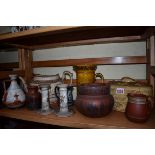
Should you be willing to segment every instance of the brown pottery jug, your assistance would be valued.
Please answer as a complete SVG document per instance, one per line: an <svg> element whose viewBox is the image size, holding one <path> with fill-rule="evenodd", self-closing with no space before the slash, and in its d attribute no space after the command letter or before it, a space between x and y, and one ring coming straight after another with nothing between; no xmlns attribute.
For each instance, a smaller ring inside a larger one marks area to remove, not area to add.
<svg viewBox="0 0 155 155"><path fill-rule="evenodd" d="M129 93L128 95L128 99L127 106L125 112L126 116L130 121L137 122L144 122L148 120L151 112L151 102L149 101L147 96L142 94L135 94Z"/></svg>
<svg viewBox="0 0 155 155"><path fill-rule="evenodd" d="M28 89L28 91L26 95L26 102L28 109L32 110L36 110L41 108L41 94L38 89L38 86L29 86Z"/></svg>

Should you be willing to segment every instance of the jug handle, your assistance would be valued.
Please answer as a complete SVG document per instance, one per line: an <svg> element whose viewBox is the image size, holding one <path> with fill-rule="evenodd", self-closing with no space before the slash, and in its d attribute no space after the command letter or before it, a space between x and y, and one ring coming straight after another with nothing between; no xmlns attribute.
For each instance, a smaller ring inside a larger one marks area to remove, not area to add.
<svg viewBox="0 0 155 155"><path fill-rule="evenodd" d="M54 90L55 92L56 97L59 99L60 99L59 88L57 85Z"/></svg>
<svg viewBox="0 0 155 155"><path fill-rule="evenodd" d="M6 86L6 82L5 84L6 80L4 80L2 84L3 84L4 92L6 92L7 91ZM10 81L10 80L9 79L9 81Z"/></svg>
<svg viewBox="0 0 155 155"><path fill-rule="evenodd" d="M68 71L64 71L62 77L62 81L64 84L64 80L67 74L68 76L69 74L70 80L69 87L72 83L73 79L73 73L72 73Z"/></svg>
<svg viewBox="0 0 155 155"><path fill-rule="evenodd" d="M7 93L7 91L5 81L3 81L3 86L4 90L2 100L4 103L6 101Z"/></svg>
<svg viewBox="0 0 155 155"><path fill-rule="evenodd" d="M103 84L104 82L104 76L100 73L96 73L95 75L95 79L96 77L100 77L102 81Z"/></svg>
<svg viewBox="0 0 155 155"><path fill-rule="evenodd" d="M19 79L22 81L24 88L25 92L27 93L28 92L27 85L24 79L20 76L19 75Z"/></svg>
<svg viewBox="0 0 155 155"><path fill-rule="evenodd" d="M154 105L153 97L149 96L147 98L148 105L150 112L154 107L154 106L153 103Z"/></svg>

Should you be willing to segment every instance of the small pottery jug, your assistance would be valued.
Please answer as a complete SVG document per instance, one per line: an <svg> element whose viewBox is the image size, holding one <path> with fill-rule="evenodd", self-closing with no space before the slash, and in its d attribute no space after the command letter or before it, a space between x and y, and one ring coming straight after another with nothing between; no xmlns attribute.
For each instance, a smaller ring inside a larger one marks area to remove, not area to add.
<svg viewBox="0 0 155 155"><path fill-rule="evenodd" d="M32 110L36 110L41 108L41 94L38 89L38 86L28 86L28 91L26 95L26 104L28 108L28 109Z"/></svg>
<svg viewBox="0 0 155 155"><path fill-rule="evenodd" d="M68 85L69 84L61 84L57 86L56 85L55 90L56 95L59 99L60 104L60 108L57 112L56 110L56 115L62 117L64 117L71 116L73 112L70 110L69 111L68 104L68 89L70 89Z"/></svg>
<svg viewBox="0 0 155 155"><path fill-rule="evenodd" d="M12 108L17 108L23 106L25 102L26 96L23 90L22 89L17 83L16 78L17 80L17 75L9 75L10 79L11 79L11 83L8 89L6 90L5 91L3 97L3 102L7 107ZM22 81L22 82L26 92L27 92L27 89L26 84L23 78L21 77L18 78Z"/></svg>
<svg viewBox="0 0 155 155"><path fill-rule="evenodd" d="M100 77L102 81L102 84L104 79L104 78L102 74L100 73L96 73L95 75L95 73L97 66L95 65L76 65L78 66L73 66L74 71L76 72L77 86L81 85L82 84L86 84L93 83L95 82L95 78L98 77Z"/></svg>
<svg viewBox="0 0 155 155"><path fill-rule="evenodd" d="M73 86L70 86L65 84L67 88L67 102L68 106L72 106L74 101L73 100ZM59 102L60 102L60 93L59 89L60 89L59 85L55 87L55 93L57 97Z"/></svg>
<svg viewBox="0 0 155 155"><path fill-rule="evenodd" d="M143 122L147 121L150 115L151 111L151 102L149 101L147 96L142 94L135 94L129 93L128 96L128 100L125 112L126 116L130 121L137 122Z"/></svg>

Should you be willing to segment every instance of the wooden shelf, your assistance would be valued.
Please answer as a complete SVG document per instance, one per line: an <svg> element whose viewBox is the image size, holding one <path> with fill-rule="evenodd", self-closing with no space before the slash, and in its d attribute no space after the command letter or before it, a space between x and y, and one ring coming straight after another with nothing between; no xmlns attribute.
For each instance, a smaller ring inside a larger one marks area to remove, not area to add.
<svg viewBox="0 0 155 155"><path fill-rule="evenodd" d="M71 66L84 64L88 64L105 65L115 65L132 64L146 64L147 62L147 61L145 56L127 56L125 57L108 57L92 58L76 59L72 59L58 60L54 60L38 61L33 61L32 63L32 67L36 68L39 67L56 67L67 66Z"/></svg>
<svg viewBox="0 0 155 155"><path fill-rule="evenodd" d="M0 70L5 70L9 69L18 68L19 67L19 63L17 62L13 62L11 63L0 63Z"/></svg>
<svg viewBox="0 0 155 155"><path fill-rule="evenodd" d="M124 113L114 111L109 114L109 115L102 118L90 118L86 117L75 110L75 112L73 116L65 118L61 118L56 116L53 114L52 114L45 116L41 115L36 112L27 110L26 108L23 108L19 109L0 109L0 116L11 118L19 119L22 120L35 122L47 124L62 126L77 128L98 128L96 129L103 128L111 128L115 129L124 128L133 128L137 129L146 128L155 128L155 122L154 124L155 117L155 113L153 112L149 120L145 123L135 123L128 121L124 114Z"/></svg>
<svg viewBox="0 0 155 155"><path fill-rule="evenodd" d="M54 67L75 65L87 63L88 64L93 63L98 65L101 64L105 65L110 64L148 64L149 62L148 58L144 56L113 57L97 58L90 58L76 59L62 60L32 61L32 50L66 46L84 45L102 43L126 42L137 41L145 41L152 35L149 35L155 32L155 27L141 26L76 26L51 26L16 33L6 34L0 35L0 49L1 51L14 48L18 48L19 56L19 63L7 63L5 69L15 68L18 67L18 70L14 71L0 71L0 79L6 78L9 74L13 74L24 75L27 82L30 82L32 75L32 68L39 67ZM102 118L90 118L86 117L81 114L75 109L75 113L73 116L65 118L59 118L53 114L45 116L43 116L34 111L30 111L24 107L19 109L0 109L0 116L3 117L13 118L22 120L35 122L54 125L70 127L77 128L112 128L116 129L123 128L133 128L137 129L150 128L155 128L155 112L153 112L149 120L145 123L140 124L128 121L124 114L124 113L113 111L107 116ZM150 72L155 76L155 69L153 65ZM4 69L2 63L0 68ZM154 47L151 48L154 49Z"/></svg>
<svg viewBox="0 0 155 155"><path fill-rule="evenodd" d="M24 76L25 75L25 71L23 70L19 70L15 71L0 71L0 79L4 79L9 77L10 74L16 74L20 76Z"/></svg>
<svg viewBox="0 0 155 155"><path fill-rule="evenodd" d="M144 26L51 26L47 27L44 27L31 30L24 31L15 33L7 34L0 35L0 49L7 48L15 47L18 48L33 49L48 48L64 46L68 46L79 45L88 44L115 42L124 42L137 41L141 41L146 39L145 35L144 35L150 27Z"/></svg>

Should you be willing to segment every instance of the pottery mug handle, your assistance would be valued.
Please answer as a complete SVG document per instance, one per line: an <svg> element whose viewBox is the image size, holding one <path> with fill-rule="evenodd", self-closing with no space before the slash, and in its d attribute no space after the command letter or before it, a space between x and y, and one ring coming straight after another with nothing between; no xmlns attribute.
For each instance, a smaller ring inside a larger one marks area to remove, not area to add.
<svg viewBox="0 0 155 155"><path fill-rule="evenodd" d="M95 77L100 77L102 81L103 84L104 82L104 77L101 73L97 73L96 72Z"/></svg>
<svg viewBox="0 0 155 155"><path fill-rule="evenodd" d="M147 96L148 106L150 110L151 111L154 107L154 98L150 96Z"/></svg>
<svg viewBox="0 0 155 155"><path fill-rule="evenodd" d="M24 87L25 92L27 93L28 92L27 85L24 79L20 76L19 77L20 81L21 80Z"/></svg>
<svg viewBox="0 0 155 155"><path fill-rule="evenodd" d="M4 91L2 99L3 102L6 101L7 94L7 90L5 81L3 81L3 87Z"/></svg>
<svg viewBox="0 0 155 155"><path fill-rule="evenodd" d="M69 86L71 86L73 78L73 73L72 73L68 71L64 71L62 77L62 81L64 84L64 80L66 77L67 74L70 78L70 81Z"/></svg>
<svg viewBox="0 0 155 155"><path fill-rule="evenodd" d="M57 85L54 90L55 92L56 97L60 100L60 98L59 87Z"/></svg>

